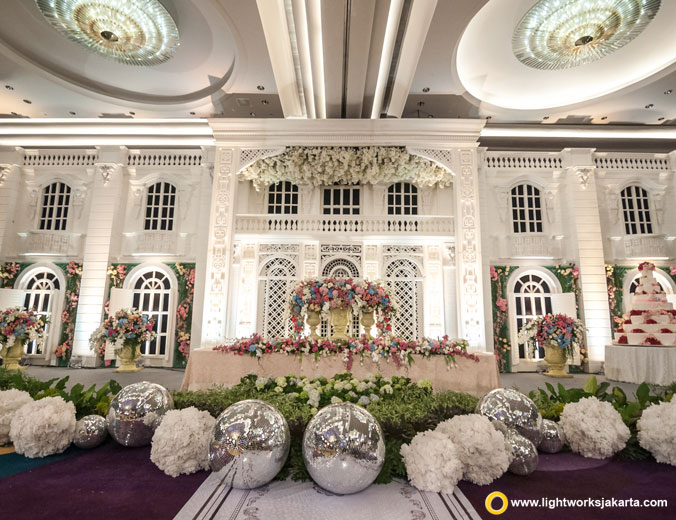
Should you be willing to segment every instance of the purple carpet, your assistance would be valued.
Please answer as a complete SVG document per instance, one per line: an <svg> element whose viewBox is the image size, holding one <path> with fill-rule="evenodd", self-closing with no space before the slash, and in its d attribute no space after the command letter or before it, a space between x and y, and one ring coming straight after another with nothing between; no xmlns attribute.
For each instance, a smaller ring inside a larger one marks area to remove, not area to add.
<svg viewBox="0 0 676 520"><path fill-rule="evenodd" d="M518 499L603 499L610 500L635 499L641 502L645 500L667 499L667 507L612 507L608 504L605 508L593 507L517 507L511 504L499 518L507 520L528 518L562 520L632 519L669 520L676 518L676 467L651 461L605 460L587 459L571 453L563 453L552 455L541 455L538 470L529 476L519 476L509 473L487 486L479 486L464 482L458 485L483 518L498 518L486 512L485 503L486 498L492 491L501 491L509 500ZM500 501L496 500L492 507L500 507Z"/></svg>
<svg viewBox="0 0 676 520"><path fill-rule="evenodd" d="M191 475L174 478L166 475L150 461L150 447L138 448L125 448L110 440L105 445L78 456L74 456L34 469L0 479L0 518L27 519L74 519L120 520L135 519L172 519L209 474L204 471Z"/></svg>

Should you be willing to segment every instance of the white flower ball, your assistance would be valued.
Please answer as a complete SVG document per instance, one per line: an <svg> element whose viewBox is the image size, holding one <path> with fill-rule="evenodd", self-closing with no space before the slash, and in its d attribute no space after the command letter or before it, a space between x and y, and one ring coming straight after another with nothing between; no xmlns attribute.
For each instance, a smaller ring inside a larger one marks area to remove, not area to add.
<svg viewBox="0 0 676 520"><path fill-rule="evenodd" d="M637 423L639 444L653 455L658 462L665 463L676 466L676 402L672 401L653 405L643 411L642 416Z"/></svg>
<svg viewBox="0 0 676 520"><path fill-rule="evenodd" d="M151 459L160 469L174 478L181 474L190 474L200 470L209 468L208 456L211 433L216 421L207 411L199 411L195 406L180 410L171 410L166 413L152 438Z"/></svg>
<svg viewBox="0 0 676 520"><path fill-rule="evenodd" d="M66 402L62 397L46 397L26 404L17 411L12 419L10 427L10 438L13 443L16 452L30 458L44 457L62 452L69 447L73 439L76 427L76 419L75 408L72 402Z"/></svg>
<svg viewBox="0 0 676 520"><path fill-rule="evenodd" d="M589 458L601 459L608 458L624 448L630 436L630 430L624 423L621 416L609 402L603 402L594 397L582 398L579 402L566 404L560 417L560 424L563 428L565 436L572 451Z"/></svg>
<svg viewBox="0 0 676 520"><path fill-rule="evenodd" d="M0 391L0 445L8 444L10 440L9 435L11 421L17 410L24 405L33 401L32 397L27 392L14 389L4 391Z"/></svg>
<svg viewBox="0 0 676 520"><path fill-rule="evenodd" d="M506 444L503 434L496 430L489 419L476 413L467 415L460 415L441 423L437 426L436 431L445 435L453 442L456 447L459 457L463 464L463 479L478 485L487 485L504 474L510 465L511 455Z"/></svg>
<svg viewBox="0 0 676 520"><path fill-rule="evenodd" d="M414 437L409 445L402 445L401 452L410 482L414 486L420 490L425 491L452 493L455 486L462 477L463 473L463 466L455 446L445 434L431 430L419 433Z"/></svg>

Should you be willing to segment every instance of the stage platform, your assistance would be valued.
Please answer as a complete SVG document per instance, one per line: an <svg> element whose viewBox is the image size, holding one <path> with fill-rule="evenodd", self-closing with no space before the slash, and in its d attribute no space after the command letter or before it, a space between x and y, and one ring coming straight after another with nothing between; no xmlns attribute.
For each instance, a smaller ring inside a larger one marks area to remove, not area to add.
<svg viewBox="0 0 676 520"><path fill-rule="evenodd" d="M277 377L291 374L310 377L320 376L331 377L346 370L344 363L339 355L322 357L317 363L312 356L299 357L278 353L265 354L260 359L249 356L244 356L207 349L196 349L191 352L181 388L183 390L205 390L214 385L232 386L238 383L243 376L253 373L263 377ZM409 377L415 381L426 379L431 380L435 391L455 390L481 396L493 389L499 387L499 375L495 357L492 353L480 352L472 352L479 357L479 362L461 357L456 357L457 365L447 364L443 356L433 356L428 359L414 354L413 365L404 364L399 368L393 361L376 364L370 359L365 358L363 364L355 358L351 371L357 379L369 375L379 373L386 377L397 375Z"/></svg>
<svg viewBox="0 0 676 520"><path fill-rule="evenodd" d="M605 375L607 379L638 384L643 382L664 386L676 381L676 346L644 346L622 345L607 345L605 351Z"/></svg>

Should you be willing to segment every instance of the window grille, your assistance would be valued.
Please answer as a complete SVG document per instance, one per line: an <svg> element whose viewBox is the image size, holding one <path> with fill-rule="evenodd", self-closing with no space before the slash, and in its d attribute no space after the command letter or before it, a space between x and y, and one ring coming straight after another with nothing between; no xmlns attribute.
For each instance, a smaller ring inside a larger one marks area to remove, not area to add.
<svg viewBox="0 0 676 520"><path fill-rule="evenodd" d="M144 229L147 231L173 231L174 223L176 200L176 188L172 184L165 182L158 182L148 187Z"/></svg>
<svg viewBox="0 0 676 520"><path fill-rule="evenodd" d="M62 231L66 230L70 202L71 188L63 182L55 182L43 188L42 206L40 214L39 227L40 230Z"/></svg>
<svg viewBox="0 0 676 520"><path fill-rule="evenodd" d="M386 268L387 285L397 307L397 311L393 318L392 326L394 335L409 340L419 339L422 335L422 275L417 265L412 260L399 258L391 261Z"/></svg>
<svg viewBox="0 0 676 520"><path fill-rule="evenodd" d="M511 199L513 230L514 233L539 233L543 231L542 203L539 189L529 184L521 184L512 188L511 193Z"/></svg>
<svg viewBox="0 0 676 520"><path fill-rule="evenodd" d="M34 310L39 316L43 316L49 320L45 333L48 339L52 331L58 334L60 319L53 319L52 315L55 307L55 298L59 296L60 284L58 277L51 271L44 269L40 269L31 274L30 278L25 282L24 289L26 293L24 301L24 308ZM36 341L28 341L25 345L24 350L26 354L34 355L45 354L38 345Z"/></svg>
<svg viewBox="0 0 676 520"><path fill-rule="evenodd" d="M268 189L268 214L298 214L298 209L299 193L298 186L286 181L270 185Z"/></svg>
<svg viewBox="0 0 676 520"><path fill-rule="evenodd" d="M399 182L388 187L387 201L388 215L418 215L418 191L417 187L410 183L405 183Z"/></svg>
<svg viewBox="0 0 676 520"><path fill-rule="evenodd" d="M551 288L547 281L537 274L529 273L520 277L517 281L514 288L515 306L515 323L517 334L525 324L534 319L541 316L552 312ZM534 355L528 345L519 344L519 357L522 359L533 359L538 360L544 358L544 350L542 346L538 345Z"/></svg>
<svg viewBox="0 0 676 520"><path fill-rule="evenodd" d="M651 219L648 194L646 190L637 185L631 185L622 190L621 194L621 198L625 228L626 235L653 234L653 228Z"/></svg>
<svg viewBox="0 0 676 520"><path fill-rule="evenodd" d="M141 352L144 356L167 358L171 352L173 343L173 309L171 280L163 271L152 269L140 275L134 284L133 293L133 307L137 308L144 314L155 319L155 331L157 335L156 340L145 342L141 347Z"/></svg>

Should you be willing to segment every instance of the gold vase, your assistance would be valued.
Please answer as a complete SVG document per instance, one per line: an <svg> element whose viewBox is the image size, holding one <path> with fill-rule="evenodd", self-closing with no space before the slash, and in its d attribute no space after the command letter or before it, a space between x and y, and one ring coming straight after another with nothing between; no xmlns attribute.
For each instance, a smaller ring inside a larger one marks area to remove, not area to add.
<svg viewBox="0 0 676 520"><path fill-rule="evenodd" d="M19 365L19 363L24 353L24 341L17 339L11 347L5 347L2 349L3 367L9 370L25 370L26 367Z"/></svg>
<svg viewBox="0 0 676 520"><path fill-rule="evenodd" d="M349 309L334 308L330 310L330 315L331 325L333 325L333 332L331 336L333 340L339 339L344 340L348 339L347 330L349 319Z"/></svg>
<svg viewBox="0 0 676 520"><path fill-rule="evenodd" d="M375 322L374 314L374 310L370 308L366 308L361 316L361 324L364 328L364 333L367 338L371 339L371 329Z"/></svg>
<svg viewBox="0 0 676 520"><path fill-rule="evenodd" d="M312 340L318 340L319 336L317 332L317 328L321 322L321 317L319 312L308 310L307 313L306 321L310 329L310 333L309 338Z"/></svg>
<svg viewBox="0 0 676 520"><path fill-rule="evenodd" d="M548 366L548 370L544 374L552 377L565 378L571 378L572 376L567 373L565 367L567 359L566 350L560 347L556 341L548 341L543 344L545 351L545 355L544 359Z"/></svg>
<svg viewBox="0 0 676 520"><path fill-rule="evenodd" d="M121 366L115 369L114 372L137 372L143 369L135 364L141 354L140 343L136 342L131 343L125 343L124 345L117 353L121 363Z"/></svg>

